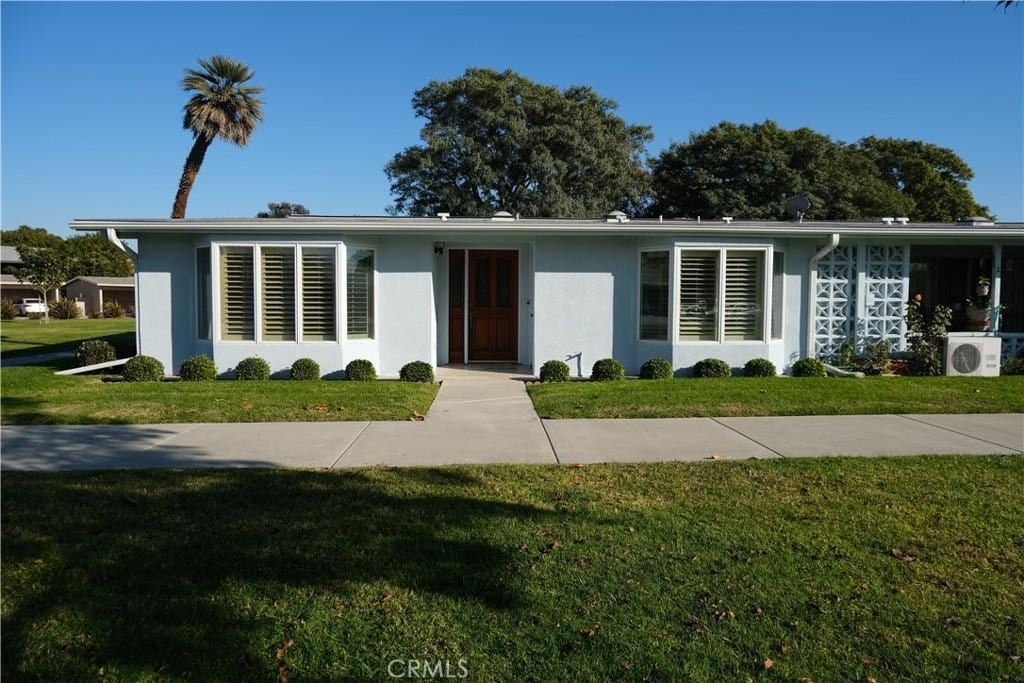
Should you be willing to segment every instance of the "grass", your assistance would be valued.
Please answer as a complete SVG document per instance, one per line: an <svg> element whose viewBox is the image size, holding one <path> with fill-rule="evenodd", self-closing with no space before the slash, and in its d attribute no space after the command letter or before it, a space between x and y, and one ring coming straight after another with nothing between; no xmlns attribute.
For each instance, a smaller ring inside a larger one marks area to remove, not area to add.
<svg viewBox="0 0 1024 683"><path fill-rule="evenodd" d="M1022 680L1024 626L1024 457L927 456L896 459L835 459L588 466L522 466L342 471L119 471L84 473L5 473L2 480L2 672L5 679L72 680L386 679L391 659L463 660L473 680L960 680Z"/></svg>
<svg viewBox="0 0 1024 683"><path fill-rule="evenodd" d="M946 377L869 377L862 379L821 378L760 378L637 380L610 382L578 382L530 385L529 392L538 413L545 418L637 418L805 415L1024 412L1024 375L988 378Z"/></svg>
<svg viewBox="0 0 1024 683"><path fill-rule="evenodd" d="M25 320L3 321L0 325L0 352L6 357L12 357L75 350L81 341L94 338L102 338L116 345L134 345L134 335L135 323L134 319L125 318L121 319L90 319L37 321Z"/></svg>
<svg viewBox="0 0 1024 683"><path fill-rule="evenodd" d="M388 381L368 382L271 380L265 381L239 381L223 380L200 382L115 383L103 382L100 376L55 376L50 367L6 367L0 375L0 424L110 424L157 423L401 420L412 418L415 412L426 413L437 391L437 385Z"/></svg>

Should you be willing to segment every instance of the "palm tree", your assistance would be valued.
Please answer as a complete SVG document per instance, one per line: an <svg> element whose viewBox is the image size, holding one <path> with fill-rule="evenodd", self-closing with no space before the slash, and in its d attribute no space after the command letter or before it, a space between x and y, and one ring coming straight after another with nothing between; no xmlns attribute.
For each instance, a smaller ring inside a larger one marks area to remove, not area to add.
<svg viewBox="0 0 1024 683"><path fill-rule="evenodd" d="M258 122L263 120L261 100L255 97L264 88L244 85L254 76L252 70L245 64L223 56L213 56L208 60L198 59L200 69L188 69L181 85L186 92L193 93L184 108L183 128L193 131L194 143L185 163L172 209L172 218L184 218L189 194L209 146L217 137L240 146L245 146Z"/></svg>

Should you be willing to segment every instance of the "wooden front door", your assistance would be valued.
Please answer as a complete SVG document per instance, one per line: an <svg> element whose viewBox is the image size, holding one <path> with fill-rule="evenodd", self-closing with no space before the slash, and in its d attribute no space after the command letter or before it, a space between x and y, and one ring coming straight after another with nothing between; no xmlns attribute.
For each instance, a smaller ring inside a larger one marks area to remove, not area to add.
<svg viewBox="0 0 1024 683"><path fill-rule="evenodd" d="M469 250L468 285L468 334L469 340L468 361L509 361L514 362L518 360L518 252L502 250Z"/></svg>

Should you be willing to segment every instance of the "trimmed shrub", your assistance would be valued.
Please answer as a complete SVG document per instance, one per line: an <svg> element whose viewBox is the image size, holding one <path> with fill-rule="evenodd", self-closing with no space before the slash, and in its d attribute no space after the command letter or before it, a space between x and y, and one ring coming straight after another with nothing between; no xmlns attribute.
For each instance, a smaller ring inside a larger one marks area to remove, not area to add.
<svg viewBox="0 0 1024 683"><path fill-rule="evenodd" d="M116 300L109 300L103 304L103 317L108 318L121 318L126 317L127 312L123 306Z"/></svg>
<svg viewBox="0 0 1024 683"><path fill-rule="evenodd" d="M434 383L434 373L431 365L423 361L413 361L403 366L400 370L400 379L407 382L430 383Z"/></svg>
<svg viewBox="0 0 1024 683"><path fill-rule="evenodd" d="M732 376L732 369L730 365L722 360L714 358L707 358L696 363L693 368L693 376L699 378L727 378Z"/></svg>
<svg viewBox="0 0 1024 683"><path fill-rule="evenodd" d="M824 364L816 358L804 358L795 362L790 370L793 377L826 377L827 373Z"/></svg>
<svg viewBox="0 0 1024 683"><path fill-rule="evenodd" d="M744 366L744 377L775 377L777 374L776 366L769 360L764 358L755 358L747 362Z"/></svg>
<svg viewBox="0 0 1024 683"><path fill-rule="evenodd" d="M44 316L43 314L35 312L31 312L33 313L28 313L26 317L30 320L35 321L42 320Z"/></svg>
<svg viewBox="0 0 1024 683"><path fill-rule="evenodd" d="M107 341L100 339L92 339L81 342L76 351L76 359L78 367L82 367L115 360L117 356L116 355L115 347Z"/></svg>
<svg viewBox="0 0 1024 683"><path fill-rule="evenodd" d="M371 361L364 359L355 359L347 364L345 370L345 379L353 381L374 381L378 377L374 366Z"/></svg>
<svg viewBox="0 0 1024 683"><path fill-rule="evenodd" d="M179 377L184 381L208 381L216 379L217 372L215 364L212 358L204 354L199 354L186 359L181 364L179 371Z"/></svg>
<svg viewBox="0 0 1024 683"><path fill-rule="evenodd" d="M672 377L673 373L672 363L668 359L660 357L656 357L648 360L640 367L639 374L639 379L664 379Z"/></svg>
<svg viewBox="0 0 1024 683"><path fill-rule="evenodd" d="M124 367L123 376L126 381L131 382L156 382L161 381L164 377L164 366L158 359L148 356L136 356L128 360Z"/></svg>
<svg viewBox="0 0 1024 683"><path fill-rule="evenodd" d="M257 356L242 359L235 367L235 379L240 380L267 380L270 376L270 368L268 362Z"/></svg>
<svg viewBox="0 0 1024 683"><path fill-rule="evenodd" d="M614 381L624 379L625 375L624 367L622 363L615 359L610 358L606 358L596 361L592 368L591 379L597 381Z"/></svg>
<svg viewBox="0 0 1024 683"><path fill-rule="evenodd" d="M543 364L540 370L539 377L540 381L544 383L566 382L570 380L570 368L565 362L558 360L549 360Z"/></svg>
<svg viewBox="0 0 1024 683"><path fill-rule="evenodd" d="M64 298L49 304L49 314L51 318L58 319L76 319L81 317L82 313L75 300Z"/></svg>
<svg viewBox="0 0 1024 683"><path fill-rule="evenodd" d="M3 298L5 299L0 299L0 319L5 320L14 320L17 314L17 310L14 303L9 299Z"/></svg>
<svg viewBox="0 0 1024 683"><path fill-rule="evenodd" d="M1009 360L1001 367L1001 375L1024 375L1024 356L1019 356Z"/></svg>
<svg viewBox="0 0 1024 683"><path fill-rule="evenodd" d="M293 363L291 367L291 379L296 380L319 380L321 374L319 365L315 360L308 358L300 358Z"/></svg>

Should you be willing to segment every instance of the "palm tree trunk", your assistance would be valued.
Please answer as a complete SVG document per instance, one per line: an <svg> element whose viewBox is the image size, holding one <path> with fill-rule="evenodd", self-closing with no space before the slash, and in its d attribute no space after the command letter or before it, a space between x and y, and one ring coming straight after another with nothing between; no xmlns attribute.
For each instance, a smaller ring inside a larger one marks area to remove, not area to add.
<svg viewBox="0 0 1024 683"><path fill-rule="evenodd" d="M178 190L173 204L171 218L184 218L188 199L190 191L204 159L207 150L213 139L200 135L196 139L186 160L181 177Z"/></svg>

